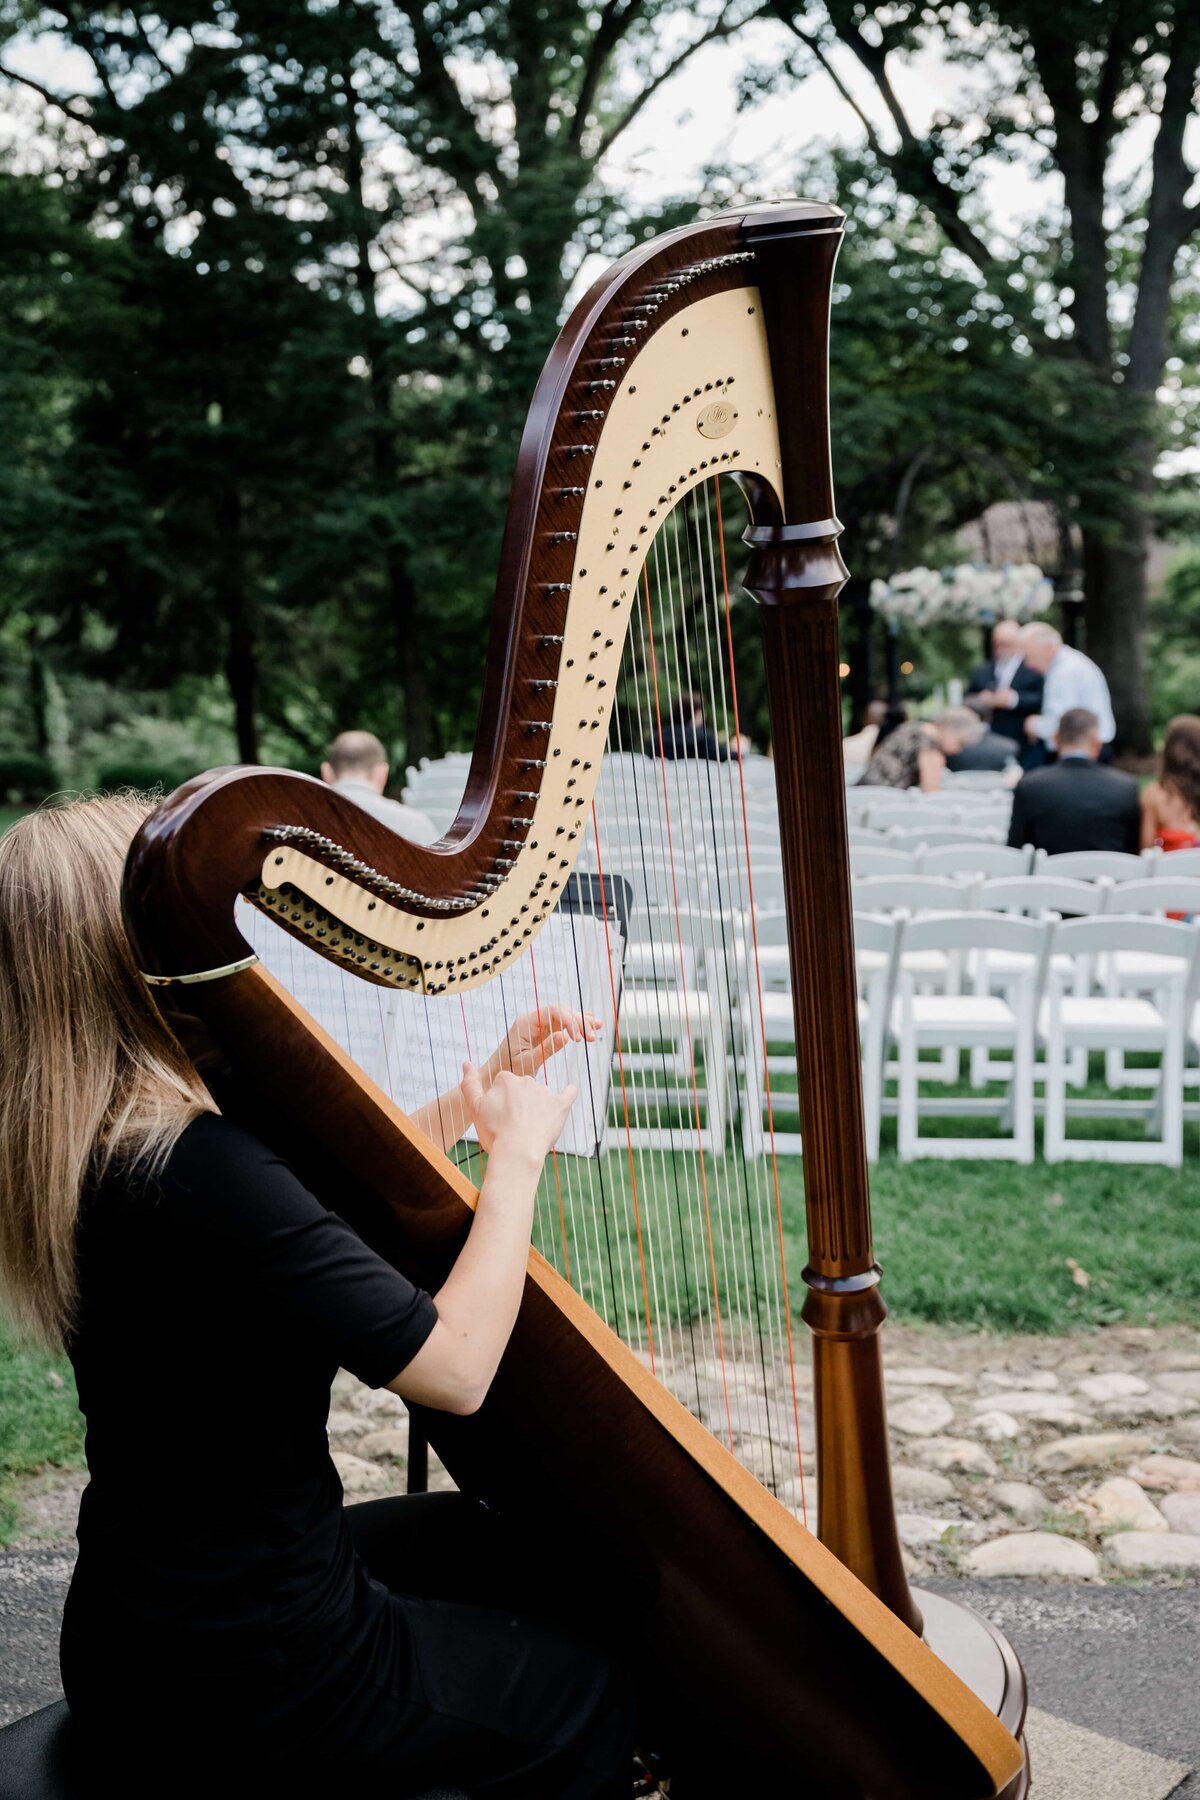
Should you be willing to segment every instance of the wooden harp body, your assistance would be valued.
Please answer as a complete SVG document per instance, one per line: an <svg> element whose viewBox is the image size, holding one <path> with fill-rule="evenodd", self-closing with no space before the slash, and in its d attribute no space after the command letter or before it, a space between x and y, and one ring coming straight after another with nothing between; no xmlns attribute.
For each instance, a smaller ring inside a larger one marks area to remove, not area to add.
<svg viewBox="0 0 1200 1800"><path fill-rule="evenodd" d="M475 1190L256 964L233 916L240 895L329 959L369 981L424 995L467 991L508 968L553 913L586 837L623 647L657 531L686 497L718 475L735 475L750 508L748 589L761 602L792 963L809 1241L805 1316L813 1336L820 1531L814 1536L681 1405L557 1272L534 1252L519 1322L486 1405L472 1418L425 1414L430 1441L461 1486L595 1528L653 1588L649 1644L694 1699L697 1724L716 1717L754 1766L784 1773L791 1793L877 1800L962 1800L1025 1793L1024 1684L1014 1654L989 1626L943 1598L909 1595L896 1543L877 1335L884 1314L870 1242L837 681L837 595L845 573L837 548L827 423L827 313L842 216L830 206L781 202L677 231L629 253L580 302L550 355L524 431L502 556L477 743L457 820L436 846L411 845L321 783L276 770L226 769L187 783L151 816L129 854L124 905L141 968L185 1038L196 1020L236 1077L248 1115L287 1119L292 1166L331 1203L346 1180L376 1204L379 1246L429 1288L441 1283L468 1230Z"/></svg>

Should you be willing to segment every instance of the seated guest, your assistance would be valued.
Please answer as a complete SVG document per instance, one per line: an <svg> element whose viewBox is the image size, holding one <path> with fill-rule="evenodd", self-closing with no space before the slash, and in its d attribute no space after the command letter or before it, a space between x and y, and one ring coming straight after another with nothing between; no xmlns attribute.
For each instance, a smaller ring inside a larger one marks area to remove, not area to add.
<svg viewBox="0 0 1200 1800"><path fill-rule="evenodd" d="M1101 725L1096 713L1077 707L1061 715L1055 740L1059 760L1055 764L1026 772L1015 789L1008 844L1015 847L1031 845L1050 854L1074 851L1138 852L1140 816L1137 782L1131 776L1099 762L1102 746Z"/></svg>
<svg viewBox="0 0 1200 1800"><path fill-rule="evenodd" d="M975 694L968 697L963 704L979 718L984 727L983 734L975 744L965 744L961 750L947 758L947 767L953 771L982 771L1002 773L1016 760L1017 746L1014 739L999 735L994 728L993 708L981 695Z"/></svg>
<svg viewBox="0 0 1200 1800"><path fill-rule="evenodd" d="M1143 849L1158 847L1167 852L1200 846L1200 716L1180 715L1169 722L1164 742L1161 772L1158 780L1149 784L1141 794L1141 845Z"/></svg>
<svg viewBox="0 0 1200 1800"><path fill-rule="evenodd" d="M888 709L886 702L882 700L872 700L866 707L861 730L843 738L843 757L846 768L865 767L876 746Z"/></svg>
<svg viewBox="0 0 1200 1800"><path fill-rule="evenodd" d="M722 745L706 722L703 701L698 693L690 693L682 696L676 701L667 720L657 725L646 741L643 752L648 755L660 755L669 760L693 758L722 761L736 759L743 750L749 748L748 740L741 739L729 746Z"/></svg>
<svg viewBox="0 0 1200 1800"><path fill-rule="evenodd" d="M385 796L389 770L387 755L380 740L371 733L360 730L349 730L339 734L330 745L321 769L322 780L366 810L398 834L418 843L432 843L442 834L425 813Z"/></svg>
<svg viewBox="0 0 1200 1800"><path fill-rule="evenodd" d="M992 732L1012 742L1015 755L1026 747L1025 721L1040 711L1043 697L1043 677L1026 662L1020 641L1020 628L1015 620L999 620L993 629L991 638L992 658L973 669L968 686L967 705L976 695L993 709Z"/></svg>
<svg viewBox="0 0 1200 1800"><path fill-rule="evenodd" d="M925 792L940 792L948 758L983 737L983 726L977 715L963 706L946 711L933 721L907 720L883 734L862 778L862 784L904 788L918 787Z"/></svg>

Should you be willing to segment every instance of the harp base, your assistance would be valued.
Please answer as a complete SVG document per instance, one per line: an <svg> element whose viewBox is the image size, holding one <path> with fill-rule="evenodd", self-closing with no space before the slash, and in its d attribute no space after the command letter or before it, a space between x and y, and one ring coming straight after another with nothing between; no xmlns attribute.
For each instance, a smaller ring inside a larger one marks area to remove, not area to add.
<svg viewBox="0 0 1200 1800"><path fill-rule="evenodd" d="M1024 1800L1030 1785L1030 1767L1023 1732L1028 1690L1023 1668L1013 1647L998 1629L968 1606L943 1594L914 1589L913 1596L923 1615L925 1642L993 1712L1019 1742L1027 1757L1023 1768L1004 1790L997 1800Z"/></svg>

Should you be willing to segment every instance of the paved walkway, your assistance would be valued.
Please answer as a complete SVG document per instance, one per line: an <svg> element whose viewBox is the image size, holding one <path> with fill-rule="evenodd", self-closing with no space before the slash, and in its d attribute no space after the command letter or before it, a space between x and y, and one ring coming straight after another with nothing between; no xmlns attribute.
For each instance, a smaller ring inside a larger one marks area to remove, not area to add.
<svg viewBox="0 0 1200 1800"><path fill-rule="evenodd" d="M1040 1800L1160 1800L1171 1791L1200 1800L1200 1777L1182 1771L1200 1766L1200 1605L1194 1590L1200 1579L1200 1330L1119 1328L1060 1339L959 1336L890 1325L885 1335L890 1427L900 1529L910 1572L921 1584L955 1593L995 1620L1024 1659L1035 1709L1030 1742L1052 1779L1036 1788ZM26 1497L27 1530L16 1548L0 1555L0 1723L58 1696L57 1624L73 1558L73 1533L81 1479L49 1477L30 1483ZM403 1490L408 1420L399 1401L340 1376L330 1417L332 1447L350 1500ZM720 1377L680 1361L663 1373L718 1423ZM811 1387L800 1370L802 1433L810 1439ZM735 1448L751 1468L763 1454L762 1442L749 1436ZM430 1485L450 1485L434 1458ZM781 1499L799 1509L799 1495L781 1490Z"/></svg>

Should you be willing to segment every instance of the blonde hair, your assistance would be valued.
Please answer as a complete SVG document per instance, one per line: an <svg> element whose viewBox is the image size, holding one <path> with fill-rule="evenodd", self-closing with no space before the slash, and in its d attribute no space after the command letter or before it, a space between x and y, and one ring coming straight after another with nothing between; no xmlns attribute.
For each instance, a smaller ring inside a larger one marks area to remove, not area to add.
<svg viewBox="0 0 1200 1800"><path fill-rule="evenodd" d="M126 852L153 802L128 792L42 809L18 821L0 841L0 1291L16 1329L55 1347L69 1334L76 1308L76 1229L82 1193L116 1161L158 1169L188 1122L202 1111L216 1110L204 1084L157 1009L139 975L122 921L120 891Z"/></svg>

